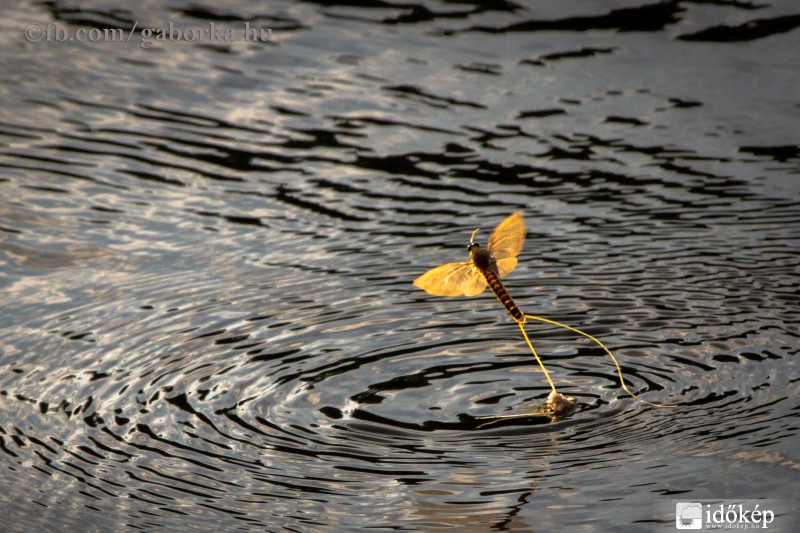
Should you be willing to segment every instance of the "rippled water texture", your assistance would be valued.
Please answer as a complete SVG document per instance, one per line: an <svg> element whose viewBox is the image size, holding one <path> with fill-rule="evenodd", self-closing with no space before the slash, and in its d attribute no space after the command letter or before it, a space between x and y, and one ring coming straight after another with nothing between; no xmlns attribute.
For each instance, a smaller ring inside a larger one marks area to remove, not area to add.
<svg viewBox="0 0 800 533"><path fill-rule="evenodd" d="M795 498L800 488L798 372L800 196L797 77L800 12L795 2L474 2L368 3L288 2L92 4L56 1L19 3L0 20L0 194L0 510L6 531L435 531L674 531L675 502L719 498ZM650 402L677 402L678 409L655 409L624 394L609 357L587 339L545 324L529 323L528 331L560 390L580 401L577 413L557 423L536 416L478 428L476 416L525 413L543 403L550 390L511 318L489 292L474 298L436 298L413 287L412 279L439 263L464 260L472 229L484 243L492 227L513 211L524 211L529 229L519 265L505 283L524 311L570 324L598 337L616 353L631 389ZM163 42L143 49L140 30L147 27L203 28L213 21L221 26L271 28L273 42ZM129 43L28 42L22 34L27 25L53 22L66 30L139 27ZM777 518L771 531L790 531L797 514Z"/></svg>

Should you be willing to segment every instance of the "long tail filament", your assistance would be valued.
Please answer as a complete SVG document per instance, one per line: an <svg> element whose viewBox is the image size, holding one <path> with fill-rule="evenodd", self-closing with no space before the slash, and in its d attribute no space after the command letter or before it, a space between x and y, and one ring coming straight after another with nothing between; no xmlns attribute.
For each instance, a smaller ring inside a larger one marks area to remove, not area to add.
<svg viewBox="0 0 800 533"><path fill-rule="evenodd" d="M613 354L600 340L589 334L578 329L556 321L541 317L525 314L523 320L519 320L515 319L519 325L530 348L537 361L544 372L545 376L551 387L555 392L555 386L543 364L533 347L524 329L524 325L528 319L534 320L550 324L564 328L584 336L598 344L611 358L616 368L622 388L632 397L649 405L661 408L674 408L678 406L674 404L661 404L649 402L640 398L628 388L624 380L622 370L616 358Z"/></svg>

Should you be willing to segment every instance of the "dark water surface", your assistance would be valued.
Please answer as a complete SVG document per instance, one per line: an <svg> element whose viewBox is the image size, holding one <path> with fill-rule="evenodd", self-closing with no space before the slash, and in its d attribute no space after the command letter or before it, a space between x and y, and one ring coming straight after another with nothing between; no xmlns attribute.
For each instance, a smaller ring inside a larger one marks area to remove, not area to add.
<svg viewBox="0 0 800 533"><path fill-rule="evenodd" d="M675 501L796 498L800 487L799 420L800 112L800 7L794 2L363 2L146 2L141 5L55 1L17 3L0 22L0 287L0 510L4 531L635 531L675 531ZM679 403L679 409L656 409L626 396L604 352L580 336L538 323L527 328L561 391L580 400L579 412L557 423L528 419L476 430L470 416L519 413L541 404L550 391L510 317L489 293L470 299L432 298L411 285L413 278L439 263L465 260L469 233L480 226L482 240L500 219L519 209L527 215L528 241L506 286L524 310L585 329L615 350L631 388L648 401ZM272 28L273 42L163 42L142 48L142 27L206 28L211 21L225 28ZM52 22L72 35L80 29L137 28L130 42L30 42L23 31ZM792 531L796 515L777 517L770 531Z"/></svg>

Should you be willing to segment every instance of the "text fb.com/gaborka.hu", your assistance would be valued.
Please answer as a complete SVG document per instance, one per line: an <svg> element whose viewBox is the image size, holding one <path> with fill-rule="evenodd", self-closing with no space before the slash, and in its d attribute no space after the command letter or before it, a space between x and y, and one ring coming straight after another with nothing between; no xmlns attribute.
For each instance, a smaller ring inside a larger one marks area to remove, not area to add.
<svg viewBox="0 0 800 533"><path fill-rule="evenodd" d="M215 43L272 42L272 29L252 26L249 22L244 22L239 29L228 25L222 25L212 22L203 27L180 28L175 26L172 21L161 27L139 27L138 21L134 21L132 28L128 30L117 28L81 28L70 30L55 22L44 24L33 23L26 26L23 32L26 40L33 42L131 42L137 34L140 48L149 48L156 44L171 42L192 42Z"/></svg>

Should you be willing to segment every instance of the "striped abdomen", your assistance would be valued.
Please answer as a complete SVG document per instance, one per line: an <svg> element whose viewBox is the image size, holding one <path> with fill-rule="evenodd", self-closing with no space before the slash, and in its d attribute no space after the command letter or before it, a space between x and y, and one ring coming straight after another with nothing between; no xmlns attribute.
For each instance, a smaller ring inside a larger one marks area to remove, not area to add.
<svg viewBox="0 0 800 533"><path fill-rule="evenodd" d="M499 300L505 307L515 321L519 323L525 323L525 315L515 303L503 285L496 273L490 268L482 269L481 271L485 278L491 289Z"/></svg>

